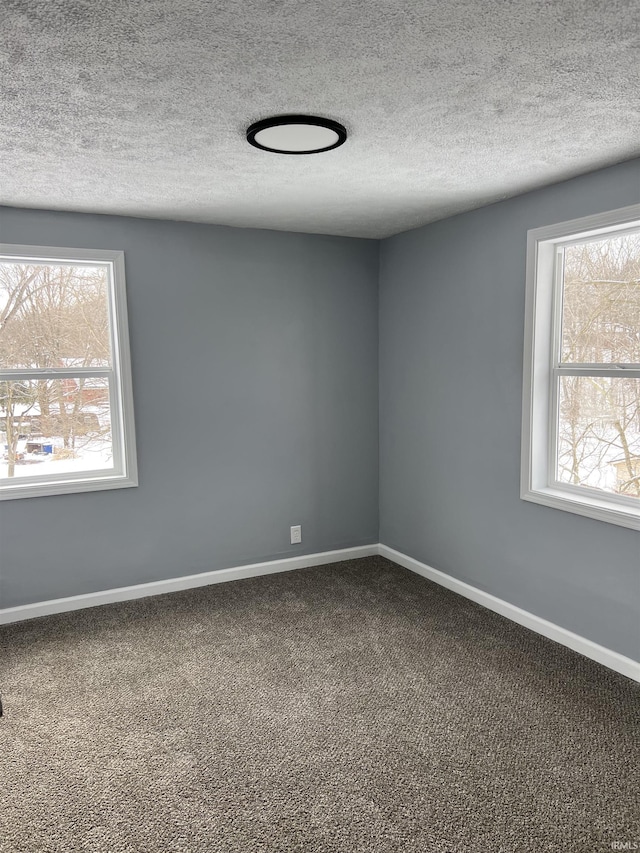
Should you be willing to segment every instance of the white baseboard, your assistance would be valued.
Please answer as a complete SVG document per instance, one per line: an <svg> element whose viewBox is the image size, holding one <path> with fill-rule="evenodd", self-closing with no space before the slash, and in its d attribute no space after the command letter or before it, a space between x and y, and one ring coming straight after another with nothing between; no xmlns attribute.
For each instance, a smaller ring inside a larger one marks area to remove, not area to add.
<svg viewBox="0 0 640 853"><path fill-rule="evenodd" d="M151 596L252 577L344 561L378 554L378 544L362 546L322 552L212 571L197 574L68 597L8 608L0 609L0 625L58 613L87 608L105 604Z"/></svg>
<svg viewBox="0 0 640 853"><path fill-rule="evenodd" d="M0 610L0 625L58 613L87 608L110 603L134 599L262 575L277 573L376 555L380 555L499 614L640 683L640 663L611 650L442 572L383 544L372 544L362 546L304 555L201 573L192 575L29 604Z"/></svg>
<svg viewBox="0 0 640 853"><path fill-rule="evenodd" d="M442 572L385 545L379 544L380 555L503 616L540 634L640 683L640 662L633 660L533 614Z"/></svg>

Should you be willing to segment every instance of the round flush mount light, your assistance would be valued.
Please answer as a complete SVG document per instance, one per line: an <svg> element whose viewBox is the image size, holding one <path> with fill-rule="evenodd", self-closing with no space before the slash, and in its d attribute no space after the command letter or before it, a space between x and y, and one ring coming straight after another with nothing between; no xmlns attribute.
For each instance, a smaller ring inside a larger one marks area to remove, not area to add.
<svg viewBox="0 0 640 853"><path fill-rule="evenodd" d="M251 125L247 131L247 141L256 148L267 151L284 154L312 154L331 150L343 144L348 137L344 125L329 119L305 115L282 115L261 120Z"/></svg>

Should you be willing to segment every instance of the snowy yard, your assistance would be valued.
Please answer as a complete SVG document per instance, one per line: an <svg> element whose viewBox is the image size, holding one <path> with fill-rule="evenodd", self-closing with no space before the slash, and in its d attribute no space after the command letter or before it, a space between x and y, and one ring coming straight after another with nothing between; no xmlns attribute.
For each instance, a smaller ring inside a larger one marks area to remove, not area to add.
<svg viewBox="0 0 640 853"><path fill-rule="evenodd" d="M14 477L54 476L60 474L98 470L105 470L113 467L112 447L110 442L102 440L89 442L83 447L74 451L75 458L70 458L63 454L50 453L38 454L26 452L27 441L21 440L18 447L18 452L24 455L24 459L16 463ZM2 452L0 459L0 479L8 478L8 466L6 457L6 446L0 445ZM43 443L53 444L54 450L59 450L59 440L53 439L37 439Z"/></svg>

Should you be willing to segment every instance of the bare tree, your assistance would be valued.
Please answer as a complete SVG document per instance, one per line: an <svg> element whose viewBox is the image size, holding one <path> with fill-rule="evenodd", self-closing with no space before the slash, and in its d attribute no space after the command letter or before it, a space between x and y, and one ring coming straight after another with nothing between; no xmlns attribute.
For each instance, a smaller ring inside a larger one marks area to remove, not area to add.
<svg viewBox="0 0 640 853"><path fill-rule="evenodd" d="M107 365L110 357L106 274L104 268L67 265L37 265L14 263L0 263L0 368L35 368L86 367ZM108 438L109 427L95 422L93 431L87 428L90 418L85 415L87 409L107 400L109 390L97 380L89 392L86 379L80 376L74 379L37 380L30 382L4 382L0 402L0 422L7 437L8 476L14 476L19 437L26 430L29 413L38 411L40 428L60 437L64 447L72 451L77 445L78 439L91 440Z"/></svg>
<svg viewBox="0 0 640 853"><path fill-rule="evenodd" d="M590 364L631 364L640 362L640 235L634 234L571 246L565 250L562 352L563 362ZM607 488L606 480L617 464L619 477L614 489L640 499L640 380L625 377L563 376L561 380L559 406L559 477L566 482Z"/></svg>
<svg viewBox="0 0 640 853"><path fill-rule="evenodd" d="M21 429L25 418L36 402L36 398L28 384L23 382L0 382L0 408L5 411L5 427L7 447L8 476L13 477L15 473L15 465L18 458L18 445L21 435Z"/></svg>

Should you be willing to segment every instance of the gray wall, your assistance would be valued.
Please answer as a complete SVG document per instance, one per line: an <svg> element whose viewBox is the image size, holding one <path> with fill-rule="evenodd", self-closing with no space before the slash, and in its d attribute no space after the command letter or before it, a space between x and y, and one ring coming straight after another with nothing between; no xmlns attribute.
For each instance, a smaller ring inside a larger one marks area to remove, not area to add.
<svg viewBox="0 0 640 853"><path fill-rule="evenodd" d="M640 202L640 161L635 161L469 213L381 242L110 217L0 208L0 242L124 249L126 257L140 477L139 488L0 502L0 606L4 607L269 559L378 541L378 308L376 283L380 248L380 541L610 648L637 658L640 653L640 535L629 530L519 500L519 483L526 229ZM303 524L303 547L288 545L288 527Z"/></svg>
<svg viewBox="0 0 640 853"><path fill-rule="evenodd" d="M0 242L125 250L140 484L138 488L0 502L0 607L5 607L270 559L378 541L377 242L371 241L113 217L0 208ZM302 523L303 546L289 545L289 525Z"/></svg>
<svg viewBox="0 0 640 853"><path fill-rule="evenodd" d="M527 229L640 202L640 160L602 171L390 238L382 242L380 262L380 541L430 565L605 646L637 659L640 655L640 534L634 531L519 500L519 486L526 234Z"/></svg>

